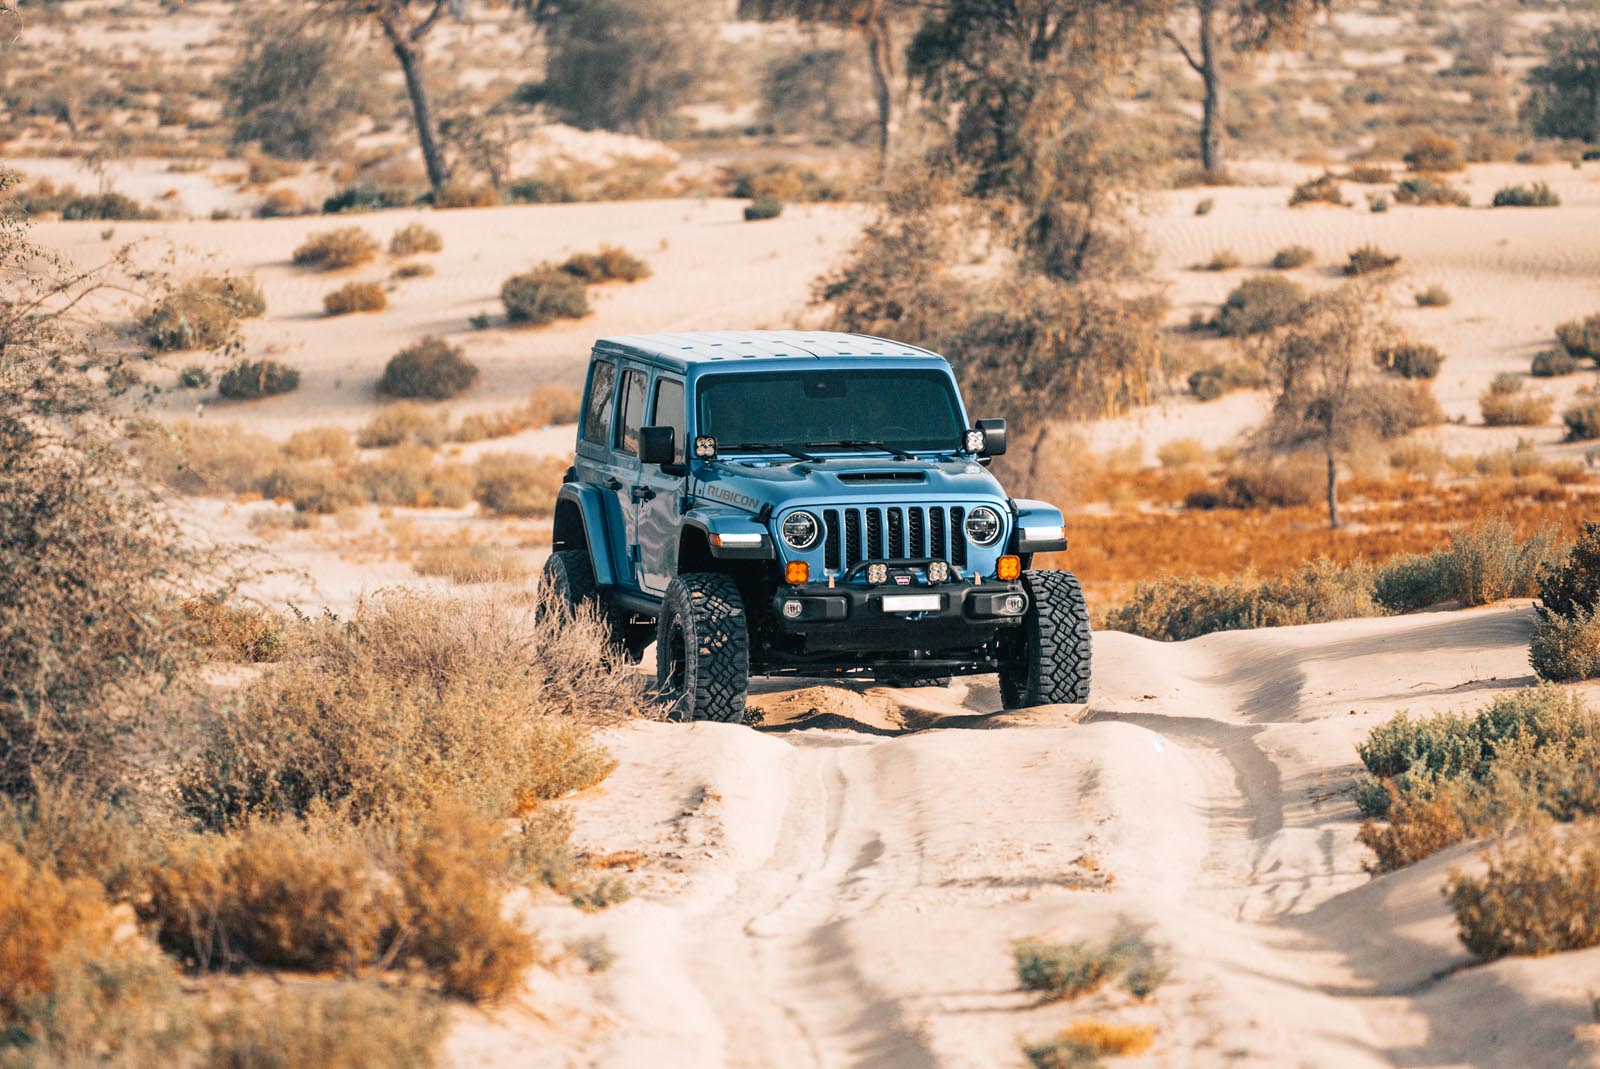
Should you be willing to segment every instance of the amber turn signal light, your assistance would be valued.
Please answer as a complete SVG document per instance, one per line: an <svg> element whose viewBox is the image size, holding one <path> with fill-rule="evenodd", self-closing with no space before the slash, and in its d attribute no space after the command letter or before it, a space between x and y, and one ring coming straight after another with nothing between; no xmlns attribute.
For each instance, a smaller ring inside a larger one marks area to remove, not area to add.
<svg viewBox="0 0 1600 1069"><path fill-rule="evenodd" d="M792 585L806 583L809 579L809 565L803 561L793 561L786 564L785 575L786 582Z"/></svg>
<svg viewBox="0 0 1600 1069"><path fill-rule="evenodd" d="M1014 581L1020 578L1022 569L1020 557L1015 555L1004 555L999 558L997 565L997 577L1002 581Z"/></svg>

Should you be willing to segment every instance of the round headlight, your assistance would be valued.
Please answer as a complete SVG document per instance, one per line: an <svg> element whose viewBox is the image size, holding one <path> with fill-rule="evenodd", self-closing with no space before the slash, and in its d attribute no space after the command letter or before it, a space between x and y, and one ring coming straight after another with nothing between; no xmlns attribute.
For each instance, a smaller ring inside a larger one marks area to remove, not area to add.
<svg viewBox="0 0 1600 1069"><path fill-rule="evenodd" d="M784 542L793 549L803 551L815 547L821 536L821 524L818 518L810 512L798 511L787 516L782 522L781 533Z"/></svg>
<svg viewBox="0 0 1600 1069"><path fill-rule="evenodd" d="M980 546L988 546L997 541L1001 532L1001 521L997 512L990 507L980 506L970 511L964 520L964 529L969 541Z"/></svg>

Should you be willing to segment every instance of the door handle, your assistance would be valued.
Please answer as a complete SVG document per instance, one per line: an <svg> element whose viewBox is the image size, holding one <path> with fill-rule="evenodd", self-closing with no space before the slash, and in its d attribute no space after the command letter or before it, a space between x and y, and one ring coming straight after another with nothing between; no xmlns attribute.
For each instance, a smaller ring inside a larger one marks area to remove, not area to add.
<svg viewBox="0 0 1600 1069"><path fill-rule="evenodd" d="M645 485L634 485L631 491L631 498L634 503L640 503L650 501L657 495L655 490Z"/></svg>
<svg viewBox="0 0 1600 1069"><path fill-rule="evenodd" d="M615 477L609 477L602 486L611 491L618 491L622 489L623 483Z"/></svg>

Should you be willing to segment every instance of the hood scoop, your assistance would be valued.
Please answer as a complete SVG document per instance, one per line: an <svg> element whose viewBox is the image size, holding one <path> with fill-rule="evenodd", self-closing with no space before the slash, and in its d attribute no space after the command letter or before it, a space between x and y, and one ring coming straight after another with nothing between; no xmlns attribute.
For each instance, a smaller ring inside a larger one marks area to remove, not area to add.
<svg viewBox="0 0 1600 1069"><path fill-rule="evenodd" d="M836 474L836 478L843 483L924 483L928 480L925 472L917 470L902 470L863 471L841 472Z"/></svg>

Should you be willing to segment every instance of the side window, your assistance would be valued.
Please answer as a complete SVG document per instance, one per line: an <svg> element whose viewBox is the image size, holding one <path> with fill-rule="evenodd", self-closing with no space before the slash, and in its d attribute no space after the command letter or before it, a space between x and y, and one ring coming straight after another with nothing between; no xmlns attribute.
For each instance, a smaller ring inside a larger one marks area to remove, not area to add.
<svg viewBox="0 0 1600 1069"><path fill-rule="evenodd" d="M596 362L592 365L590 386L584 424L584 439L588 442L604 446L609 443L616 371L616 365L609 362Z"/></svg>
<svg viewBox="0 0 1600 1069"><path fill-rule="evenodd" d="M616 448L618 452L630 455L638 455L639 435L644 409L646 376L642 370L629 369L624 372L622 388L622 412Z"/></svg>
<svg viewBox="0 0 1600 1069"><path fill-rule="evenodd" d="M684 458L686 427L686 412L683 382L662 377L658 381L649 426L666 426L674 428L674 462L681 462Z"/></svg>

